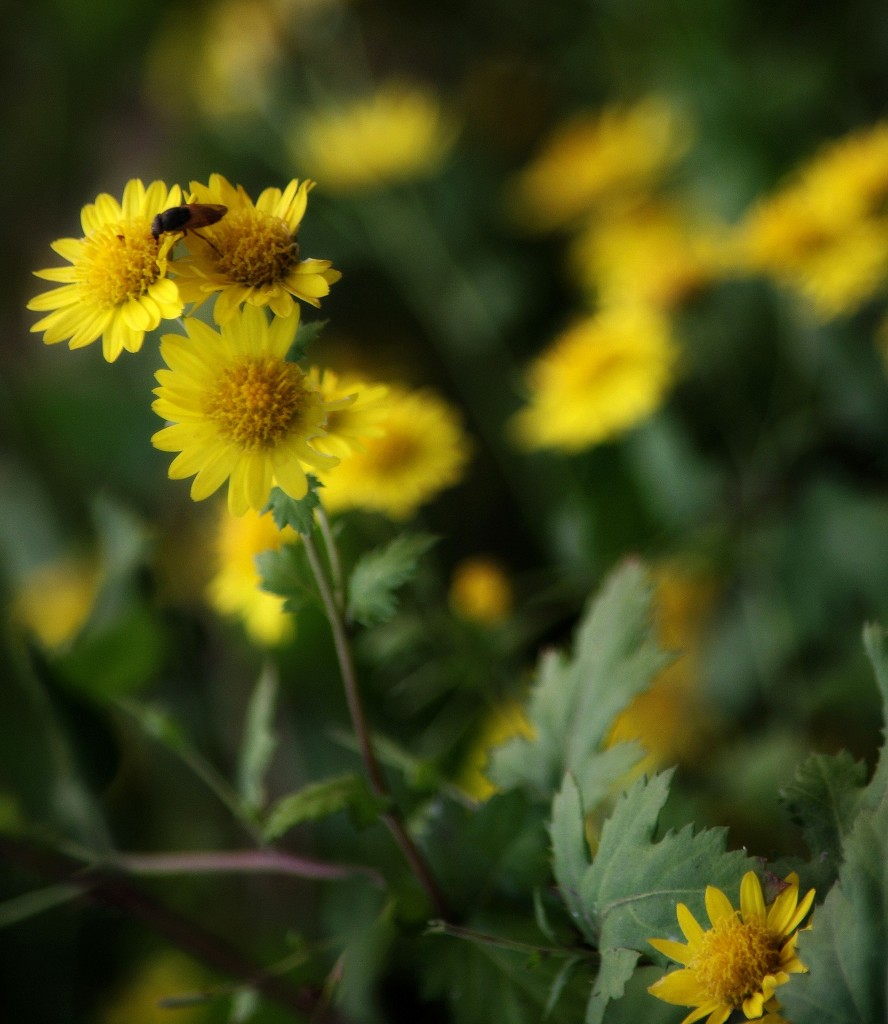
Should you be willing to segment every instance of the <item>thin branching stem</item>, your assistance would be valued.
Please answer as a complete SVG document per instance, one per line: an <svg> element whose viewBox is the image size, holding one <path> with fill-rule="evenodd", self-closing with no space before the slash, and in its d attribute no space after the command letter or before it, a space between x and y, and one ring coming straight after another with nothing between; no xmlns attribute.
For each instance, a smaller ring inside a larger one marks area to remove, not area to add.
<svg viewBox="0 0 888 1024"><path fill-rule="evenodd" d="M337 603L322 566L321 559L311 535L303 535L305 550L331 629L350 716L372 792L387 803L389 809L382 813L381 817L401 849L411 869L438 913L445 919L451 917L447 903L425 859L413 840L391 800L391 794L371 742L370 732L362 703L350 644L341 607Z"/></svg>

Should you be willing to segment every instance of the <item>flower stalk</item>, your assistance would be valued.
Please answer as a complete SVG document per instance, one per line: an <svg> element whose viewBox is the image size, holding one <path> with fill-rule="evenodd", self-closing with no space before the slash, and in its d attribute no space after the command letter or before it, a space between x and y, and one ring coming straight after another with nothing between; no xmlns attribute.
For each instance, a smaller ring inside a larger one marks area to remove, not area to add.
<svg viewBox="0 0 888 1024"><path fill-rule="evenodd" d="M349 712L370 786L374 796L386 801L388 807L380 817L401 849L405 858L438 915L445 920L452 917L447 901L424 857L408 831L400 815L391 800L391 793L374 750L359 688L341 601L339 603L324 572L319 553L310 534L303 534L302 538L310 568L317 584L322 603L330 625ZM324 536L329 545L333 544L332 532Z"/></svg>

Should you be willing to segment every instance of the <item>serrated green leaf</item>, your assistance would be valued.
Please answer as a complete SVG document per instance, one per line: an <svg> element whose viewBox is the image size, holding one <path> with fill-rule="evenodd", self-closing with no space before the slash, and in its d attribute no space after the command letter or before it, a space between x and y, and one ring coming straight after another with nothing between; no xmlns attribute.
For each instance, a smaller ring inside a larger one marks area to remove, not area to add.
<svg viewBox="0 0 888 1024"><path fill-rule="evenodd" d="M740 851L726 853L727 830L721 827L694 832L691 824L654 841L659 815L667 799L672 774L671 770L637 782L621 797L603 827L595 859L583 883L582 898L599 925L600 948L628 948L649 952L648 939L676 931L675 904L682 901L695 913L703 914L703 895L707 885L714 885L736 896L742 875L756 865Z"/></svg>
<svg viewBox="0 0 888 1024"><path fill-rule="evenodd" d="M676 934L675 903L684 902L700 919L704 909L703 896L707 885L714 885L736 896L742 874L753 866L741 852L725 853L726 829L712 829L694 833L690 825L655 841L658 818L668 796L672 771L640 779L622 796L602 828L595 860L590 862L584 828L585 817L580 791L572 777L567 775L553 803L551 827L554 875L569 913L585 937L601 953L604 975L594 991L586 1019L600 1022L612 993L621 992L630 973L631 952L654 954L647 940Z"/></svg>
<svg viewBox="0 0 888 1024"><path fill-rule="evenodd" d="M238 767L238 789L245 806L251 810L258 811L264 805L266 797L265 784L266 773L277 744L277 738L273 729L273 721L276 705L278 682L277 672L273 664L267 661L255 687L247 709Z"/></svg>
<svg viewBox="0 0 888 1024"><path fill-rule="evenodd" d="M883 716L883 743L877 765L870 783L861 798L861 804L871 808L881 801L883 795L888 789L888 737L886 737L885 726L888 721L888 635L883 627L875 624L868 624L863 630L863 642L866 653L871 663L882 700Z"/></svg>
<svg viewBox="0 0 888 1024"><path fill-rule="evenodd" d="M317 600L317 589L305 553L304 546L300 544L284 544L280 549L263 552L256 556L255 561L261 583L262 589L284 598L284 607L287 612L295 613Z"/></svg>
<svg viewBox="0 0 888 1024"><path fill-rule="evenodd" d="M640 955L639 951L623 948L608 948L602 952L599 969L587 1009L584 1024L601 1024L608 1005L612 1000L617 1000L623 996L626 986L634 971Z"/></svg>
<svg viewBox="0 0 888 1024"><path fill-rule="evenodd" d="M550 798L566 771L573 773L588 811L592 809L641 755L640 748L626 746L617 752L601 749L615 719L636 694L646 689L655 675L672 659L655 644L652 617L652 590L646 571L637 561L626 562L609 577L598 596L590 602L577 630L573 658L556 651L543 655L528 707L528 717L535 733L535 739L516 738L492 753L488 776L502 789L526 786Z"/></svg>
<svg viewBox="0 0 888 1024"><path fill-rule="evenodd" d="M850 832L858 810L866 776L866 765L861 761L856 761L846 750L834 755L814 754L799 766L793 779L781 792L781 798L794 822L802 828L808 848L815 862L827 865L833 872L832 877L823 876L824 880L831 882L841 858L841 847L844 836Z"/></svg>
<svg viewBox="0 0 888 1024"><path fill-rule="evenodd" d="M279 530L288 526L301 535L310 536L314 528L314 512L321 504L316 490L323 485L313 475L307 474L308 490L304 497L297 500L290 497L277 487L272 488L268 503L263 510L263 514L270 511Z"/></svg>
<svg viewBox="0 0 888 1024"><path fill-rule="evenodd" d="M356 564L351 574L348 590L348 614L350 618L366 626L376 625L387 621L395 615L397 608L396 590L415 576L421 558L436 541L435 537L424 534L402 534L383 547L365 553Z"/></svg>
<svg viewBox="0 0 888 1024"><path fill-rule="evenodd" d="M886 965L888 961L888 793L884 793L875 809L862 810L844 846L845 860L839 872L839 880L813 914L810 930L799 933L798 954L809 973L794 976L778 992L784 1015L795 1024L870 1024L888 1019L888 1002L886 998Z"/></svg>
<svg viewBox="0 0 888 1024"><path fill-rule="evenodd" d="M270 810L263 826L263 836L268 842L277 839L291 828L304 822L323 818L347 809L358 826L366 826L373 823L385 809L386 802L372 795L362 777L352 773L347 773L342 775L312 783L280 799Z"/></svg>
<svg viewBox="0 0 888 1024"><path fill-rule="evenodd" d="M325 319L310 322L300 321L294 341L287 355L287 362L299 362L305 359L308 347L318 338L326 327L329 321Z"/></svg>

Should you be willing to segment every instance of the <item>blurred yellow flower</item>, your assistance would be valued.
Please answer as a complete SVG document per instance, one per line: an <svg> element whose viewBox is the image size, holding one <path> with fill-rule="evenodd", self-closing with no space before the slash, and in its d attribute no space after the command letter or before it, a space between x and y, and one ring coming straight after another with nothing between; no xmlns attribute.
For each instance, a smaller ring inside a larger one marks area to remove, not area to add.
<svg viewBox="0 0 888 1024"><path fill-rule="evenodd" d="M53 242L51 248L71 265L35 271L37 277L62 284L33 298L27 305L33 311L52 311L31 327L32 332L44 331L44 343L53 344L67 340L71 350L85 346L102 337L104 359L114 362L124 350L136 353L141 347L146 333L155 329L163 319L174 319L182 313L183 303L176 284L168 277L168 263L174 236L152 237L152 220L157 213L182 202L178 185L168 189L162 181L154 181L146 188L140 179L132 179L125 186L121 203L105 192L81 210L82 238L64 238Z"/></svg>
<svg viewBox="0 0 888 1024"><path fill-rule="evenodd" d="M455 566L450 586L449 599L451 608L461 617L487 625L494 625L507 617L512 609L513 599L512 589L508 577L499 563L493 559L482 556L463 559Z"/></svg>
<svg viewBox="0 0 888 1024"><path fill-rule="evenodd" d="M591 218L572 244L571 257L575 272L582 286L594 295L602 306L621 304L649 305L667 311L678 307L708 285L722 271L724 260L719 232L714 224L699 223L691 214L673 202L641 202Z"/></svg>
<svg viewBox="0 0 888 1024"><path fill-rule="evenodd" d="M469 444L455 411L437 395L429 390L411 391L392 385L385 400L385 415L376 420L373 428L382 432L363 439L364 450L343 459L334 470L320 470L318 475L324 486L320 496L326 508L332 512L356 508L380 512L396 520L406 520L442 490L458 482L469 456Z"/></svg>
<svg viewBox="0 0 888 1024"><path fill-rule="evenodd" d="M385 432L381 424L386 414L386 399L389 390L387 386L379 383L368 383L350 376L340 376L329 368L321 370L313 366L307 375L311 386L320 393L325 402L337 406L328 413L325 426L326 435L316 441L317 450L343 459L356 452L365 451L364 439L379 437ZM350 404L340 405L347 400Z"/></svg>
<svg viewBox="0 0 888 1024"><path fill-rule="evenodd" d="M690 142L690 126L673 105L662 97L650 96L632 105L609 107L599 112L580 114L558 127L529 166L520 173L509 195L509 203L516 220L532 228L546 230L564 225L610 201L632 194L646 193L661 180L664 174L686 151Z"/></svg>
<svg viewBox="0 0 888 1024"><path fill-rule="evenodd" d="M179 1024L198 1024L207 1017L207 1004L194 1003L179 1005L173 1010L160 1009L163 1000L191 996L205 989L208 982L206 974L192 961L182 954L172 951L164 951L145 961L99 1012L97 1024L146 1024L168 1019Z"/></svg>
<svg viewBox="0 0 888 1024"><path fill-rule="evenodd" d="M265 0L230 0L209 7L208 19L197 55L197 70L193 77L194 92L198 104L204 113L212 117L221 118L263 110L267 104L271 76L285 56L278 7Z"/></svg>
<svg viewBox="0 0 888 1024"><path fill-rule="evenodd" d="M675 654L676 658L656 676L648 690L637 695L614 723L607 741L608 746L624 741L636 740L646 749L647 755L636 770L648 772L678 763L692 763L707 750L715 725L714 716L703 700L699 674L700 648L715 594L715 585L711 579L678 565L667 564L654 571L657 642L662 649Z"/></svg>
<svg viewBox="0 0 888 1024"><path fill-rule="evenodd" d="M336 107L319 110L305 120L294 134L293 155L298 164L311 169L311 173L323 181L325 190L347 192L376 188L391 183L414 179L430 173L440 164L456 139L455 123L443 110L438 98L429 90L401 82L392 82L382 86L373 94Z"/></svg>
<svg viewBox="0 0 888 1024"><path fill-rule="evenodd" d="M855 132L824 147L778 190L755 205L740 224L736 239L736 265L743 271L770 274L775 280L804 297L822 320L852 313L884 284L888 271L888 124L882 123L871 128Z"/></svg>
<svg viewBox="0 0 888 1024"><path fill-rule="evenodd" d="M270 325L263 310L248 306L221 327L221 334L194 318L185 319L186 336L164 335L160 352L169 369L158 370L153 410L170 424L153 435L152 442L160 450L179 453L168 469L171 480L195 475L190 494L195 502L210 496L228 479L228 508L233 515L242 515L250 508L261 512L275 485L297 501L307 493L306 466L316 470L335 465L338 460L315 449L311 442L324 435L327 414L343 402L326 404L299 366L286 358L295 336L300 316L272 319Z"/></svg>
<svg viewBox="0 0 888 1024"><path fill-rule="evenodd" d="M176 279L182 299L199 305L213 294L217 294L213 317L218 325L226 324L244 303L257 307L266 306L278 317L288 317L298 309L296 298L316 306L341 276L327 260L302 259L296 238L314 182L292 180L283 191L277 188L265 188L254 205L242 186L233 187L222 175L212 173L207 186L192 181L189 202L224 205L228 211L218 222L201 230L199 235L189 231L184 238L191 256L175 261Z"/></svg>
<svg viewBox="0 0 888 1024"><path fill-rule="evenodd" d="M258 645L269 646L289 641L294 634L294 617L284 610L284 599L261 588L261 581L256 565L256 556L266 551L278 550L285 544L298 543L298 534L288 527L279 531L271 515L250 510L240 517L231 515L223 502L220 506L214 541L216 571L207 588L207 597L211 606L223 615L240 619L249 637Z"/></svg>
<svg viewBox="0 0 888 1024"><path fill-rule="evenodd" d="M575 452L614 437L635 426L658 409L674 379L679 352L666 317L649 308L621 306L606 309L580 320L563 332L531 365L527 375L530 403L513 418L512 425L518 443L527 449L554 448Z"/></svg>
<svg viewBox="0 0 888 1024"><path fill-rule="evenodd" d="M491 751L515 737L523 737L531 741L535 735L533 727L527 719L521 704L512 699L504 701L495 707L483 722L459 775L455 781L457 786L471 798L479 802L487 801L498 789L484 774Z"/></svg>
<svg viewBox="0 0 888 1024"><path fill-rule="evenodd" d="M101 581L101 571L94 561L83 558L68 557L40 565L25 575L13 595L11 607L11 619L34 636L43 647L52 651L61 649L74 640L93 610Z"/></svg>

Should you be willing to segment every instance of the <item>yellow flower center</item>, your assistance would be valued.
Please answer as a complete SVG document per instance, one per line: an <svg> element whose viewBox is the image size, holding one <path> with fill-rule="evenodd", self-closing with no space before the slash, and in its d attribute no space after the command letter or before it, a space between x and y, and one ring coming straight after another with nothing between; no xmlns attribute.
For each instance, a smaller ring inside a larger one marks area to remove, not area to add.
<svg viewBox="0 0 888 1024"><path fill-rule="evenodd" d="M83 282L97 304L105 308L118 306L130 299L141 297L162 273L158 261L158 241L151 236L149 219L145 217L132 219L113 226L105 226L84 240L82 263Z"/></svg>
<svg viewBox="0 0 888 1024"><path fill-rule="evenodd" d="M213 228L212 241L216 251L209 250L208 256L214 260L217 271L230 280L247 286L258 287L279 282L299 259L299 247L284 221L280 218L252 209L231 211Z"/></svg>
<svg viewBox="0 0 888 1024"><path fill-rule="evenodd" d="M694 971L701 988L722 1005L739 1008L745 999L762 990L763 982L766 976L776 974L780 967L780 952L773 936L762 921L743 922L736 914L703 934L696 954L687 966Z"/></svg>
<svg viewBox="0 0 888 1024"><path fill-rule="evenodd" d="M295 364L269 357L237 365L224 371L216 380L208 395L205 411L227 439L248 450L273 448L289 435L302 419L310 392L304 385L302 372Z"/></svg>
<svg viewBox="0 0 888 1024"><path fill-rule="evenodd" d="M415 438L403 433L391 431L375 440L370 454L371 460L377 472L386 473L401 471L415 463L419 450L419 446Z"/></svg>

